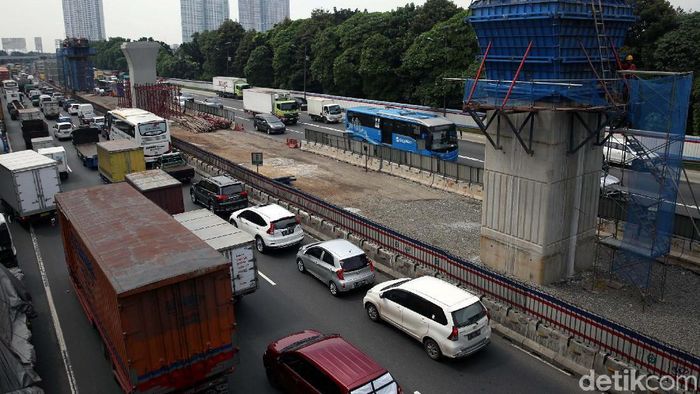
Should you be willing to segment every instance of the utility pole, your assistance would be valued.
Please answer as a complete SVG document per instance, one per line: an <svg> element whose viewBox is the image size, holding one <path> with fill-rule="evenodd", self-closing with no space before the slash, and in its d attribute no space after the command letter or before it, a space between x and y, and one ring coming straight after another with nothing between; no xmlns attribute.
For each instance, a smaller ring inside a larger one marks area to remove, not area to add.
<svg viewBox="0 0 700 394"><path fill-rule="evenodd" d="M444 61L443 59L444 65L444 69L447 69L447 31L446 26L442 28L443 32L443 38L444 48L443 53ZM446 95L447 91L446 86L447 86L447 82L443 79L442 83L443 87L443 116L447 117L446 116Z"/></svg>
<svg viewBox="0 0 700 394"><path fill-rule="evenodd" d="M230 46L231 42L226 42L225 45L227 45L227 49L226 74L228 77L229 73L229 65L231 60L230 53Z"/></svg>
<svg viewBox="0 0 700 394"><path fill-rule="evenodd" d="M309 59L308 55L307 54L307 44L305 44L304 53L304 78L303 82L304 98L306 101L306 88L307 70L307 62Z"/></svg>

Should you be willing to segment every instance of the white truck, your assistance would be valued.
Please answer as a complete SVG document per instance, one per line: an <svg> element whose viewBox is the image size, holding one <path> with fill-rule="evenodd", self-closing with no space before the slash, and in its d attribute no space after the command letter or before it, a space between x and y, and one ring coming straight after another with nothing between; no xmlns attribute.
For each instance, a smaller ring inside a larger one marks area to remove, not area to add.
<svg viewBox="0 0 700 394"><path fill-rule="evenodd" d="M58 169L61 181L68 178L70 172L73 172L68 165L67 160L66 149L62 146L56 146L58 147L51 146L53 147L42 148L37 150L37 153L52 159L57 162Z"/></svg>
<svg viewBox="0 0 700 394"><path fill-rule="evenodd" d="M32 150L24 150L0 155L0 200L6 213L11 213L21 222L26 222L33 218L53 216L56 208L54 198L55 194L61 192L61 182L60 182L57 162Z"/></svg>
<svg viewBox="0 0 700 394"><path fill-rule="evenodd" d="M337 123L341 122L343 117L341 107L331 99L318 98L314 97L310 97L307 99L308 111L309 116L315 121L321 121L325 123Z"/></svg>
<svg viewBox="0 0 700 394"><path fill-rule="evenodd" d="M46 119L57 119L60 114L60 104L56 101L53 100L49 101L45 101L41 102L40 107L41 105L41 111L43 112Z"/></svg>
<svg viewBox="0 0 700 394"><path fill-rule="evenodd" d="M297 102L289 95L266 89L251 88L243 90L243 105L244 109L247 113L258 114L270 114L274 115L286 124L296 124L299 117L299 111Z"/></svg>
<svg viewBox="0 0 700 394"><path fill-rule="evenodd" d="M237 299L244 295L256 291L258 287L257 265L254 253L254 239L250 235L235 227L207 209L201 209L178 214L173 216L178 222L227 258L231 264L231 272L233 295Z"/></svg>
<svg viewBox="0 0 700 394"><path fill-rule="evenodd" d="M42 137L32 138L31 141L32 149L38 152L39 149L54 147L54 142L53 138L49 136L50 137Z"/></svg>
<svg viewBox="0 0 700 394"><path fill-rule="evenodd" d="M213 78L212 84L214 89L220 97L234 98L238 99L242 98L243 94L243 90L250 88L250 86L244 78L232 77L227 77L219 76Z"/></svg>

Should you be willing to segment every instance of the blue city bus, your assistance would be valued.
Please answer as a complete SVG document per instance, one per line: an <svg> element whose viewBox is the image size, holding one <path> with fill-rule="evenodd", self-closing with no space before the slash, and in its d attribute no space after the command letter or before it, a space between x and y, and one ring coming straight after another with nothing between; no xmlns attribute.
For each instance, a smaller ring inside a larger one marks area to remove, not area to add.
<svg viewBox="0 0 700 394"><path fill-rule="evenodd" d="M375 144L382 144L398 149L438 158L449 161L456 161L458 157L458 143L455 123L443 117L431 114L395 108L361 107L354 107L347 109L345 120L346 131L352 138Z"/></svg>

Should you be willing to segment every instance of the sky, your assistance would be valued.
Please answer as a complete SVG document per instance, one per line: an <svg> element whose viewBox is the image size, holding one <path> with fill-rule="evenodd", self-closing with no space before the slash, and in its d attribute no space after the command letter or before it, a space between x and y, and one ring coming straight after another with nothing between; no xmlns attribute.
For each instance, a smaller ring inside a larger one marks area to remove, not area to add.
<svg viewBox="0 0 700 394"><path fill-rule="evenodd" d="M146 36L172 44L181 43L180 12L180 0L103 0L105 16L105 28L108 37L118 36L135 39ZM34 49L34 36L42 36L44 51L53 51L55 39L63 38L65 34L62 16L62 0L0 0L0 12L3 16L0 26L0 37L25 37L29 51ZM333 7L366 9L370 11L386 11L410 3L405 0L354 0L350 1L332 0L291 0L291 18L296 19L309 17L313 9L319 8L332 9ZM698 0L671 0L671 4L687 9L699 10ZM238 20L238 0L230 0L231 19ZM466 8L472 0L453 0L458 6ZM416 5L424 4L425 0L413 0ZM28 14L32 16L30 21Z"/></svg>

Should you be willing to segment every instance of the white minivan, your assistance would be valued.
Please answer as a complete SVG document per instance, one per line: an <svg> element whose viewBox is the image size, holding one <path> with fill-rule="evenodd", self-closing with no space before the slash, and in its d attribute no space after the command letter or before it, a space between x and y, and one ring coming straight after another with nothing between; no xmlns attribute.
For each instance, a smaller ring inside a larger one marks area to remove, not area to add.
<svg viewBox="0 0 700 394"><path fill-rule="evenodd" d="M92 104L78 104L77 114L79 119L80 124L89 124L92 118L96 117Z"/></svg>
<svg viewBox="0 0 700 394"><path fill-rule="evenodd" d="M362 301L369 318L373 321L383 320L400 329L422 343L427 354L431 359L436 360L442 357L455 358L465 357L482 349L490 343L491 330L488 312L478 297L454 285L434 277L425 276L413 279L400 279L384 282L369 290Z"/></svg>

